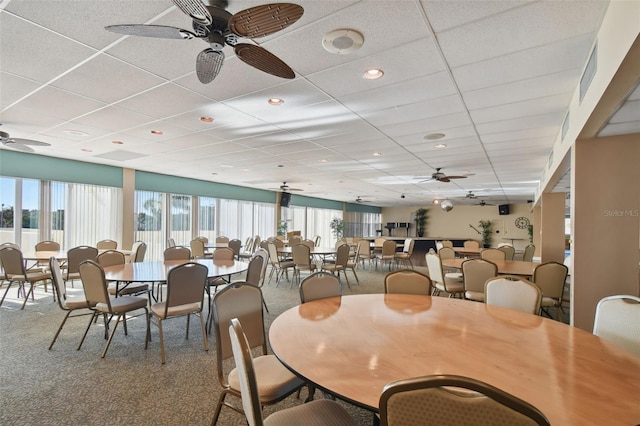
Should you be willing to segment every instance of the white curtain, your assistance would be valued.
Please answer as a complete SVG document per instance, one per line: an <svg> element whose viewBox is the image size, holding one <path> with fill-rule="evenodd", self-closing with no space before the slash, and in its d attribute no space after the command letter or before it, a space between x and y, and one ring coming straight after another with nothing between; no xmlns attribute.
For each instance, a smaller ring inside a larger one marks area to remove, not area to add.
<svg viewBox="0 0 640 426"><path fill-rule="evenodd" d="M145 256L145 260L162 260L164 249L166 245L166 238L174 238L178 245L185 244L181 236L176 235L177 239L173 236L166 237L167 233L164 219L166 206L167 194L147 191L136 191L134 204L135 226L134 240L144 242L147 246L147 250ZM125 250L129 247L123 247Z"/></svg>

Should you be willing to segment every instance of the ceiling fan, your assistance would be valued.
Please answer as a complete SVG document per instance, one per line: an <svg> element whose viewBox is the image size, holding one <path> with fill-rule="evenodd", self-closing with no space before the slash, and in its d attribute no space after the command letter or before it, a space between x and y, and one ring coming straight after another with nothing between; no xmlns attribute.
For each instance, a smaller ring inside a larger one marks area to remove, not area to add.
<svg viewBox="0 0 640 426"><path fill-rule="evenodd" d="M303 189L299 188L292 188L287 185L287 182L282 182L284 183L277 188L268 188L271 190L279 190L284 192L297 191L303 191Z"/></svg>
<svg viewBox="0 0 640 426"><path fill-rule="evenodd" d="M488 203L484 201L486 200L480 200L480 202L476 204L480 206L492 206L495 204Z"/></svg>
<svg viewBox="0 0 640 426"><path fill-rule="evenodd" d="M48 143L27 139L15 138L10 137L8 133L0 131L0 141L4 146L18 150L26 152L34 152L36 151L27 145L35 146L50 146L50 144Z"/></svg>
<svg viewBox="0 0 640 426"><path fill-rule="evenodd" d="M416 179L424 179L419 182L420 183L432 181L444 182L445 183L450 182L451 179L458 179L467 178L468 176L467 175L453 176L448 176L441 172L440 173L441 168L436 168L436 172L432 174L430 178L419 177Z"/></svg>
<svg viewBox="0 0 640 426"><path fill-rule="evenodd" d="M355 200L356 203L369 203L370 201L362 199L362 197L361 196L357 196L357 198Z"/></svg>
<svg viewBox="0 0 640 426"><path fill-rule="evenodd" d="M304 14L304 9L297 4L285 3L265 4L243 10L233 15L224 9L229 5L226 0L212 1L210 6L206 6L201 0L171 0L180 10L191 18L193 31L167 26L139 24L113 25L104 28L109 31L125 35L172 39L185 39L200 38L211 45L199 53L196 59L196 72L199 80L205 84L212 82L220 72L225 56L222 50L227 45L232 46L238 58L249 65L269 74L283 78L292 79L296 76L291 68L280 59L259 45L238 42L240 37L252 39L269 35L288 27L297 21Z"/></svg>

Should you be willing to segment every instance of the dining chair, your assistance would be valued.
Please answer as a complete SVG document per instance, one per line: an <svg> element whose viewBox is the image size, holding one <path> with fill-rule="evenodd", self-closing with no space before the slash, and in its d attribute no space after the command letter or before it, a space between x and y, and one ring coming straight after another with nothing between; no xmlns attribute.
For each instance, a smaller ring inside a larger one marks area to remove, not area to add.
<svg viewBox="0 0 640 426"><path fill-rule="evenodd" d="M241 241L238 239L231 239L228 243L228 247L232 249L237 260L241 259L240 258L240 253L242 245Z"/></svg>
<svg viewBox="0 0 640 426"><path fill-rule="evenodd" d="M80 263L85 260L96 260L98 255L98 248L87 246L78 246L67 251L67 258L66 267L63 275L65 283L70 281L73 287L75 280L80 279L79 268Z"/></svg>
<svg viewBox="0 0 640 426"><path fill-rule="evenodd" d="M167 238L167 248L175 247L176 245L175 240L173 238L169 238L168 240Z"/></svg>
<svg viewBox="0 0 640 426"><path fill-rule="evenodd" d="M245 241L245 242L239 254L239 258L249 259L253 254L254 248L254 241L253 237L248 237Z"/></svg>
<svg viewBox="0 0 640 426"><path fill-rule="evenodd" d="M443 246L442 248L438 249L438 251L437 252L441 260L441 261L447 259L452 259L456 258L456 254L455 250L451 247L447 247ZM443 270L445 273L452 272L457 272L456 268L454 268L443 266Z"/></svg>
<svg viewBox="0 0 640 426"><path fill-rule="evenodd" d="M518 276L504 275L500 275L496 277L488 279L485 284L485 304L499 306L531 314L538 315L540 311L540 306L542 295L540 288L535 284Z"/></svg>
<svg viewBox="0 0 640 426"><path fill-rule="evenodd" d="M604 297L597 303L595 316L593 334L624 348L628 350L636 356L640 358L640 297L629 295L616 295Z"/></svg>
<svg viewBox="0 0 640 426"><path fill-rule="evenodd" d="M44 272L40 269L36 271L30 272L26 269L22 251L13 247L6 246L0 250L0 262L4 269L4 273L8 282L6 289L0 302L1 307L11 286L14 282L18 284L18 297L22 293L25 298L20 309L24 309L30 294L34 299L34 288L36 283L49 281L52 278L50 272ZM29 291L25 291L25 283L30 283Z"/></svg>
<svg viewBox="0 0 640 426"><path fill-rule="evenodd" d="M382 251L376 255L376 269L379 260L381 264L381 268L383 267L385 262L389 264L389 270L391 270L391 265L395 262L395 258L397 243L393 240L385 240L382 246Z"/></svg>
<svg viewBox="0 0 640 426"><path fill-rule="evenodd" d="M301 271L307 271L312 274L315 271L316 267L315 263L312 262L311 251L309 247L301 242L299 244L292 246L293 264L294 262L293 278L290 287L292 287L295 280L300 285L301 275Z"/></svg>
<svg viewBox="0 0 640 426"><path fill-rule="evenodd" d="M269 258L267 251L261 247L255 252L253 257L250 259L245 278L245 282L261 287L263 285L266 272L266 268ZM269 312L265 299L263 297L263 305L266 311Z"/></svg>
<svg viewBox="0 0 640 426"><path fill-rule="evenodd" d="M243 412L250 426L274 425L272 426L294 425L317 426L335 425L344 426L356 425L356 423L346 410L338 403L330 399L320 399L275 412L263 419L262 407L264 403L260 393L262 382L260 365L253 358L249 341L238 318L234 318L229 321L228 331L232 354L236 365L239 394L242 401Z"/></svg>
<svg viewBox="0 0 640 426"><path fill-rule="evenodd" d="M302 280L299 289L301 303L309 302L315 300L325 298L340 296L342 295L342 286L338 277L328 272L320 271L312 274Z"/></svg>
<svg viewBox="0 0 640 426"><path fill-rule="evenodd" d="M232 249L228 247L223 247L214 250L211 257L214 262L219 262L231 264L235 261L235 255ZM214 292L218 291L218 287L226 285L230 282L230 276L225 277L217 277L207 280L207 291L210 295L210 289L213 287Z"/></svg>
<svg viewBox="0 0 640 426"><path fill-rule="evenodd" d="M398 264L402 262L413 270L413 264L411 258L414 249L415 241L412 237L405 239L402 252L395 252L394 254L396 263Z"/></svg>
<svg viewBox="0 0 640 426"><path fill-rule="evenodd" d="M66 322L68 318L89 315L93 315L92 309L95 305L91 306L84 296L71 296L67 295L66 288L63 278L59 262L55 257L51 257L49 261L49 268L53 285L54 291L56 293L59 306L66 313L51 342L48 349L51 350Z"/></svg>
<svg viewBox="0 0 640 426"><path fill-rule="evenodd" d="M366 240L360 240L357 244L358 257L363 267L364 267L364 261L368 259L369 266L369 270L371 270L371 261L376 258L372 252L370 241Z"/></svg>
<svg viewBox="0 0 640 426"><path fill-rule="evenodd" d="M137 296L146 293L151 297L151 291L149 287L146 283L109 283L107 290L110 295L117 297L127 295L135 295ZM97 263L104 268L117 265L124 265L126 262L126 257L122 252L115 250L108 250L98 254L96 259Z"/></svg>
<svg viewBox="0 0 640 426"><path fill-rule="evenodd" d="M547 426L551 424L541 411L529 403L489 384L472 378L454 375L432 375L393 381L384 387L379 400L380 418L380 426L456 426L460 425L489 426L500 425L521 426Z"/></svg>
<svg viewBox="0 0 640 426"><path fill-rule="evenodd" d="M142 309L144 313L146 323L145 350L148 344L149 332L149 319L147 305L148 301L144 298L135 296L126 296L115 298L110 297L107 290L107 285L103 268L98 263L93 260L84 260L79 266L79 271L85 294L86 299L89 305L93 307L93 314L77 349L80 350L91 326L95 321L102 314L105 326L105 338L108 332L108 325L110 322L110 317L116 316L116 321L110 334L101 356L103 358L105 357L117 328L121 319L123 319L125 334L127 333L126 315L131 312Z"/></svg>
<svg viewBox="0 0 640 426"><path fill-rule="evenodd" d="M480 248L480 244L478 241L474 240L466 240L465 242L464 240L463 246L465 250L479 250Z"/></svg>
<svg viewBox="0 0 640 426"><path fill-rule="evenodd" d="M228 237L224 236L217 236L215 242L218 243L227 243L227 245L230 241L230 239Z"/></svg>
<svg viewBox="0 0 640 426"><path fill-rule="evenodd" d="M190 241L190 248L192 256L195 259L204 259L206 256L207 258L206 253L204 244L205 244L202 240L198 239L194 239Z"/></svg>
<svg viewBox="0 0 640 426"><path fill-rule="evenodd" d="M356 243L356 247L353 256L351 256L351 250L345 269L345 277L347 270L351 270L354 275L357 284L360 284L359 278L357 274L356 269L358 267L360 260L360 252L364 245L360 244L360 240ZM370 250L369 249L369 241L364 241L366 244L366 251Z"/></svg>
<svg viewBox="0 0 640 426"><path fill-rule="evenodd" d="M426 275L412 269L405 269L391 272L386 275L384 281L384 292L387 294L406 294L427 295L431 295L433 290L431 279Z"/></svg>
<svg viewBox="0 0 640 426"><path fill-rule="evenodd" d="M342 244L337 248L336 253L335 263L327 263L323 262L321 269L325 271L328 271L340 278L340 272L342 271L346 272L344 274L347 285L351 289L347 274L346 273L347 266L349 259L350 248L348 244Z"/></svg>
<svg viewBox="0 0 640 426"><path fill-rule="evenodd" d="M54 241L41 241L37 243L36 243L34 249L35 247L35 251L58 251L62 250L60 244Z"/></svg>
<svg viewBox="0 0 640 426"><path fill-rule="evenodd" d="M531 244L530 244L525 247L523 254L523 261L527 261L532 262L535 251L535 245Z"/></svg>
<svg viewBox="0 0 640 426"><path fill-rule="evenodd" d="M209 242L208 238L203 236L199 236L195 237L195 239L201 241L205 244Z"/></svg>
<svg viewBox="0 0 640 426"><path fill-rule="evenodd" d="M292 260L284 260L279 256L278 251L276 244L270 243L268 246L269 260L271 267L269 278L270 283L275 273L276 285L277 286L282 275L286 274L288 280L288 270L293 269L295 265Z"/></svg>
<svg viewBox="0 0 640 426"><path fill-rule="evenodd" d="M113 250L117 249L118 244L117 241L116 241L109 239L103 239L105 240L98 241L95 247L99 250L106 250L111 249Z"/></svg>
<svg viewBox="0 0 640 426"><path fill-rule="evenodd" d="M433 295L438 295L443 291L449 294L449 297L454 297L456 296L463 297L464 290L464 286L461 273L444 273L441 261L439 255L435 253L427 253L425 256L429 276L433 284Z"/></svg>
<svg viewBox="0 0 640 426"><path fill-rule="evenodd" d="M320 246L321 238L321 236L320 235L316 235L314 238L314 244L316 247Z"/></svg>
<svg viewBox="0 0 640 426"><path fill-rule="evenodd" d="M502 245L497 249L504 252L505 254L505 260L509 260L510 261L514 260L515 253L515 249L513 246L509 245Z"/></svg>
<svg viewBox="0 0 640 426"><path fill-rule="evenodd" d="M442 240L441 243L443 247L447 247L452 248L453 246L453 245L452 241L448 240Z"/></svg>
<svg viewBox="0 0 640 426"><path fill-rule="evenodd" d="M301 242L301 244L303 244L307 246L312 251L314 250L315 246L315 244L313 240L307 239L303 239Z"/></svg>
<svg viewBox="0 0 640 426"><path fill-rule="evenodd" d="M228 396L241 398L241 378L237 368L229 370L224 368L230 364L224 362L233 356L228 326L232 318L238 318L244 325L250 350L262 352L255 360L255 371L258 383L257 394L261 405L271 405L277 403L303 386L304 382L287 369L274 355L268 354L266 333L263 310L262 293L259 287L245 282L234 282L215 294L212 304L213 320L213 328L215 333L217 377L222 390L219 397L211 425L217 424L221 409L226 406L242 413L243 409L225 400Z"/></svg>
<svg viewBox="0 0 640 426"><path fill-rule="evenodd" d="M547 262L536 266L531 280L542 290L541 310L541 314L544 314L550 318L554 318L547 308L554 308L564 313L562 302L566 280L568 273L568 268L563 264L556 262Z"/></svg>
<svg viewBox="0 0 640 426"><path fill-rule="evenodd" d="M186 316L186 339L189 338L190 319L192 314L199 317L202 334L204 348L207 352L209 348L203 313L204 291L208 273L208 267L197 263L189 262L172 268L167 275L166 288L166 300L155 304L151 305L149 316L149 324L154 323L158 326L161 352L161 363L165 364L165 351L163 325L163 321L172 318ZM151 342L151 334L148 333L148 342Z"/></svg>
<svg viewBox="0 0 640 426"><path fill-rule="evenodd" d="M485 248L480 253L480 258L486 260L494 262L506 261L506 253L498 248Z"/></svg>
<svg viewBox="0 0 640 426"><path fill-rule="evenodd" d="M188 261L192 258L190 249L186 247L178 246L169 247L163 251L163 258L165 261L176 260L181 260Z"/></svg>
<svg viewBox="0 0 640 426"><path fill-rule="evenodd" d="M496 277L498 274L498 268L496 264L490 261L482 259L468 259L463 262L461 267L464 287L464 295L465 299L481 302L485 302L485 296L484 291L486 281L490 278Z"/></svg>
<svg viewBox="0 0 640 426"><path fill-rule="evenodd" d="M301 243L302 242L302 238L299 236L293 236L288 239L288 244L291 248L292 247Z"/></svg>
<svg viewBox="0 0 640 426"><path fill-rule="evenodd" d="M143 262L146 254L147 247L146 243L145 243L141 241L136 241L132 246L131 262Z"/></svg>

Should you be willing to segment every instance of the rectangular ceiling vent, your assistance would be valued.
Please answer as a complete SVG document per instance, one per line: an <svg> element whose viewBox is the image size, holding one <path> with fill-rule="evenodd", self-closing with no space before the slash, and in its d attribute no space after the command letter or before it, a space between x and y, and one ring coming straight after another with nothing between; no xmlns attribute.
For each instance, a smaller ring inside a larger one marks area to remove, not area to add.
<svg viewBox="0 0 640 426"><path fill-rule="evenodd" d="M582 76L580 82L580 96L579 98L581 103L597 71L597 40L593 49Z"/></svg>
<svg viewBox="0 0 640 426"><path fill-rule="evenodd" d="M567 115L566 115L562 125L561 134L561 142L564 142L564 140L569 128L569 122L570 112L567 112Z"/></svg>
<svg viewBox="0 0 640 426"><path fill-rule="evenodd" d="M142 154L128 151L124 150L117 150L108 152L94 156L97 158L100 158L119 161L125 161L148 156L146 154Z"/></svg>

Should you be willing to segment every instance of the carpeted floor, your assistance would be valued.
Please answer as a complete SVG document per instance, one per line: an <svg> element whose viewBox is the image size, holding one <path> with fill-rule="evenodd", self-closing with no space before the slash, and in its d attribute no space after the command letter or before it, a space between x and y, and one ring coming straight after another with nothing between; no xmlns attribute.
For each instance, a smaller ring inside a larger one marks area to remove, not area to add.
<svg viewBox="0 0 640 426"><path fill-rule="evenodd" d="M23 299L19 299L13 286L0 310L0 425L96 425L108 424L127 425L209 425L219 394L215 363L215 338L210 337L210 351L204 352L198 321L192 321L189 341L184 338L186 318L165 321L166 365L161 365L157 326L152 326L152 340L149 349L144 349L145 324L142 317L128 319L129 335L125 336L120 324L105 359L99 358L105 343L101 321L93 325L81 350L76 350L89 317L70 318L51 351L47 348L64 315L49 293L38 287L35 302L29 301L24 310L19 310ZM267 326L282 312L300 303L297 286L291 289L284 279L277 288L274 283L262 287L269 310L265 315ZM352 290L344 286L343 294L382 293L384 272L358 270L361 284L357 286L350 272ZM247 423L243 416L229 409L223 409L219 425L242 425ZM372 424L372 413L345 403L344 405L360 425ZM277 405L265 408L265 416L276 410L302 403L292 395ZM79 281L69 293L81 292Z"/></svg>

